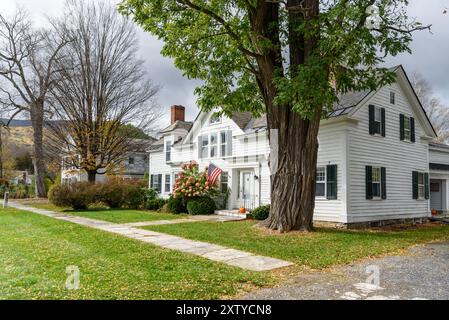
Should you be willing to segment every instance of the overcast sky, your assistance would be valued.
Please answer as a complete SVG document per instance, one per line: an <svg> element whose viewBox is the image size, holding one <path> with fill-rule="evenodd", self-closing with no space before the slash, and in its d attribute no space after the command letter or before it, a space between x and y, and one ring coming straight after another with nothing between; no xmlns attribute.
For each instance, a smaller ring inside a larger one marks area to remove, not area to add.
<svg viewBox="0 0 449 320"><path fill-rule="evenodd" d="M449 13L443 15L443 11L449 8L449 0L410 0L409 12L410 16L415 17L424 24L432 24L432 34L426 31L419 32L414 34L414 41L411 47L412 54L403 54L397 57L387 59L390 65L403 64L410 76L416 71L431 83L435 93L449 106ZM154 81L162 86L159 96L159 104L164 107L167 115L164 120L168 122L168 108L174 104L183 104L187 110L187 120L191 120L197 115L196 99L193 93L195 87L200 81L186 79L179 70L175 68L172 60L164 57L160 54L162 43L151 35L139 30L140 51L139 56L145 60L146 66L151 77ZM45 23L45 15L54 16L61 14L65 0L0 0L0 12L6 12L13 10L18 4L25 7L33 16L36 23L41 24ZM117 0L110 0L116 4Z"/></svg>

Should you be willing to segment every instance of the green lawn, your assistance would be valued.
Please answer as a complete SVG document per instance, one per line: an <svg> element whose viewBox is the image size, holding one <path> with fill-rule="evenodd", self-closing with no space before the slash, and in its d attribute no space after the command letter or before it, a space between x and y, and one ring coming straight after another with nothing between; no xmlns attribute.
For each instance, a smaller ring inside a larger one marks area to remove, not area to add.
<svg viewBox="0 0 449 320"><path fill-rule="evenodd" d="M46 203L28 203L28 205L38 208L62 212L78 216L118 223L126 223L147 221L179 219L187 217L187 215L180 215L150 211L140 210L111 209L100 208L89 210L73 210L66 208L62 208Z"/></svg>
<svg viewBox="0 0 449 320"><path fill-rule="evenodd" d="M423 227L413 230L407 230L391 232L369 231L354 231L323 228L317 228L316 232L306 234L302 233L269 234L254 226L255 222L249 221L220 223L209 222L187 223L144 227L147 229L222 245L255 253L279 258L314 268L322 268L340 264L346 264L362 258L370 257L395 252L413 245L438 240L449 240L449 226L442 225Z"/></svg>
<svg viewBox="0 0 449 320"><path fill-rule="evenodd" d="M273 283L273 279L270 273L261 273L251 272L175 251L167 250L124 237L23 211L11 209L0 209L0 299L211 299L232 296L243 290ZM81 288L77 290L65 290L66 274L66 267L71 265L78 266L81 272L80 282Z"/></svg>

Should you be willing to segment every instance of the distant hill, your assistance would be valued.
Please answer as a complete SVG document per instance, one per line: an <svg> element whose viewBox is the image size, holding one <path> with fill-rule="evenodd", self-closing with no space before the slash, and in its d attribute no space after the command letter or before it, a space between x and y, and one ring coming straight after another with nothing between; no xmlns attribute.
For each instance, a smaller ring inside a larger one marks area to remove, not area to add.
<svg viewBox="0 0 449 320"><path fill-rule="evenodd" d="M31 126L11 126L8 130L2 129L2 137L4 145L7 147L12 157L14 158L18 156L21 156L28 152L32 153L33 143L33 132Z"/></svg>
<svg viewBox="0 0 449 320"><path fill-rule="evenodd" d="M9 126L10 127L31 127L31 120L19 120L13 119L15 120L12 120ZM0 118L0 123L7 124L9 120L9 119Z"/></svg>

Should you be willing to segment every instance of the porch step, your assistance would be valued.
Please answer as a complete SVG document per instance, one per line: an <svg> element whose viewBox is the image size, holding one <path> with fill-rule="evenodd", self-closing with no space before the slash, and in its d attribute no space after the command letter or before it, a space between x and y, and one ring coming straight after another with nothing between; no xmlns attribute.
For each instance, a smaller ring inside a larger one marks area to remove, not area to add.
<svg viewBox="0 0 449 320"><path fill-rule="evenodd" d="M240 212L236 209L234 210L217 210L214 212L216 215L233 217L238 218L245 219L250 218L251 215L248 213L243 213L245 214L239 213Z"/></svg>

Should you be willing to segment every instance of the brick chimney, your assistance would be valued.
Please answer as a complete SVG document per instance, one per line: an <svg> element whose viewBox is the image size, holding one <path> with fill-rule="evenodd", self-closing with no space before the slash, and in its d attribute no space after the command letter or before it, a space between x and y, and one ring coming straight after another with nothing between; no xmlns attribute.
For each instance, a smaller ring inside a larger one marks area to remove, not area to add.
<svg viewBox="0 0 449 320"><path fill-rule="evenodd" d="M175 105L171 106L171 124L172 124L177 121L185 121L185 107L181 105Z"/></svg>

